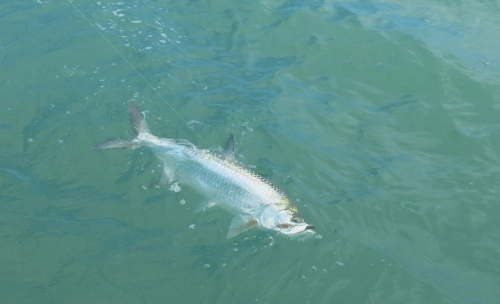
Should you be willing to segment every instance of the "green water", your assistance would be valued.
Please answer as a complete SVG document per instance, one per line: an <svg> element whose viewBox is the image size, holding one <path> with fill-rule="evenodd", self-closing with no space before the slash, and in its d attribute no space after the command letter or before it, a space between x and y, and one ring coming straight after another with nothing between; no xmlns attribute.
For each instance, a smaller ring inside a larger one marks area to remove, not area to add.
<svg viewBox="0 0 500 304"><path fill-rule="evenodd" d="M500 212L498 180L500 176L500 7L497 1L223 1L73 1L85 17L67 1L0 1L0 303L500 303ZM253 229L232 239L225 239L232 215L215 207L201 214L194 212L202 198L186 186L179 192L148 187L158 176L159 164L151 150L93 151L92 147L110 138L130 136L127 108L130 101L146 112L150 127L157 136L188 139L200 147L216 149L224 145L229 134L235 134L238 159L273 181L288 194L321 237L301 242Z"/></svg>

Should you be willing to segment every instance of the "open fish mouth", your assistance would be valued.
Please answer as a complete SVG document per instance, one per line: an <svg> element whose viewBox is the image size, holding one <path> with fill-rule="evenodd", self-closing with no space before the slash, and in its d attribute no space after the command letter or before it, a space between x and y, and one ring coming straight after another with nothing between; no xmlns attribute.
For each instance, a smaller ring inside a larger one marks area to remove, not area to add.
<svg viewBox="0 0 500 304"><path fill-rule="evenodd" d="M304 240L312 237L316 234L315 230L315 226L309 225L307 225L303 230L295 232L289 233L284 233L285 235L294 240Z"/></svg>

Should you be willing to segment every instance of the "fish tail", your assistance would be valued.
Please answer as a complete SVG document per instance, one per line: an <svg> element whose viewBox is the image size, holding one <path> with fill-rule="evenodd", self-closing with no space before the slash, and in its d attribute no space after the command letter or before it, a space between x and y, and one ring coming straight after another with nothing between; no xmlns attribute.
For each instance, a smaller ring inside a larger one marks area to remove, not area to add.
<svg viewBox="0 0 500 304"><path fill-rule="evenodd" d="M131 102L130 101L129 107L130 123L132 130L136 136L136 137L141 133L151 133L147 124L145 121L144 116L135 105Z"/></svg>
<svg viewBox="0 0 500 304"><path fill-rule="evenodd" d="M99 145L93 148L96 150L113 149L134 149L140 146L137 138L141 133L150 133L149 127L145 121L144 116L134 104L130 102L129 107L129 111L130 123L132 131L135 136L131 139L125 139L121 138L110 140Z"/></svg>

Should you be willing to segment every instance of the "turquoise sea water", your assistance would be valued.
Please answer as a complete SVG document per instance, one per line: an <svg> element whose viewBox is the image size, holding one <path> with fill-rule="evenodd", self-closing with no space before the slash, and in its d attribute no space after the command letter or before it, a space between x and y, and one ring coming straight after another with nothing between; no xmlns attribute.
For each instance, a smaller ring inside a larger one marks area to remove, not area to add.
<svg viewBox="0 0 500 304"><path fill-rule="evenodd" d="M72 1L20 1L0 1L0 303L500 303L500 208L498 180L500 176L500 4L496 1L298 1ZM127 110L130 101L146 112L150 127L157 136L188 139L202 148L219 149L233 132L238 159L277 184L293 200L321 237L297 242L259 230L251 230L229 240L225 237L233 215L215 207L203 213L194 212L202 198L186 185L180 192L148 187L160 170L152 150L93 151L92 147L110 138L130 136Z"/></svg>

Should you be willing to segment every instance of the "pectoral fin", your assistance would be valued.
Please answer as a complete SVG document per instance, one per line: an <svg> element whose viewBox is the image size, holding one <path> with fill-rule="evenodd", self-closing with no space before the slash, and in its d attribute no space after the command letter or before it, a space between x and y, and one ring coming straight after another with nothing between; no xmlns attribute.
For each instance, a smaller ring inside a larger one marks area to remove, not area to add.
<svg viewBox="0 0 500 304"><path fill-rule="evenodd" d="M259 224L257 220L249 215L244 214L242 215L237 216L232 220L227 237L227 238L231 238L245 231L255 227L259 226Z"/></svg>

